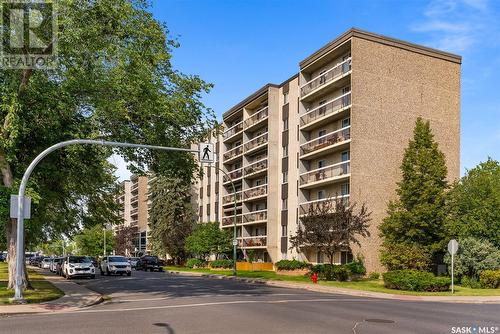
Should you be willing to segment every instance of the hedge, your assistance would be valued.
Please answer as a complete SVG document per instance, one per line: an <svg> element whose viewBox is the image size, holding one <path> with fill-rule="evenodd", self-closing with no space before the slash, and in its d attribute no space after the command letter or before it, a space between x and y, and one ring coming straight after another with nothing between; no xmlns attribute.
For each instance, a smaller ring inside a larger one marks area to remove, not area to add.
<svg viewBox="0 0 500 334"><path fill-rule="evenodd" d="M316 273L320 279L331 281L335 280L338 281L345 281L349 279L350 273L349 269L344 265L319 264L312 267L311 270L312 273Z"/></svg>
<svg viewBox="0 0 500 334"><path fill-rule="evenodd" d="M306 262L297 260L293 259L295 260L281 260L275 263L276 268L279 270L296 270L305 269L310 267L310 264Z"/></svg>
<svg viewBox="0 0 500 334"><path fill-rule="evenodd" d="M205 266L206 265L206 261L200 259L194 258L190 258L192 259L187 260L186 265L186 267L191 268L200 268Z"/></svg>
<svg viewBox="0 0 500 334"><path fill-rule="evenodd" d="M383 274L384 284L385 287L390 289L414 291L426 291L430 292L445 291L449 290L451 283L451 279L446 277L436 277L432 274L433 273L415 270L397 270L393 271L390 271Z"/></svg>
<svg viewBox="0 0 500 334"><path fill-rule="evenodd" d="M495 289L499 287L500 287L500 269L498 270L485 270L480 273L480 284L482 288L490 288Z"/></svg>
<svg viewBox="0 0 500 334"><path fill-rule="evenodd" d="M233 261L229 259L221 259L219 260L215 260L211 262L210 263L210 267L213 268L221 268L228 269L233 267Z"/></svg>

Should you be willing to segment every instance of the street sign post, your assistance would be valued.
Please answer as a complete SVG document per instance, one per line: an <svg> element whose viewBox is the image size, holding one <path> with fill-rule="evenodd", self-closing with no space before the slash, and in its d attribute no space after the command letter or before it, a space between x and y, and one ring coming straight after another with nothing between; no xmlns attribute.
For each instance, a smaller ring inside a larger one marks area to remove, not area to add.
<svg viewBox="0 0 500 334"><path fill-rule="evenodd" d="M449 241L448 246L448 251L451 255L451 281L452 295L454 292L454 256L456 253L458 249L458 242L454 239L453 239Z"/></svg>
<svg viewBox="0 0 500 334"><path fill-rule="evenodd" d="M11 195L10 200L10 218L17 219L18 217L18 201L19 203L18 195ZM31 218L30 213L31 215L31 198L28 196L24 196L23 201L23 216L26 220Z"/></svg>
<svg viewBox="0 0 500 334"><path fill-rule="evenodd" d="M232 244L233 246L237 246L238 244L238 243L237 239L233 239Z"/></svg>
<svg viewBox="0 0 500 334"><path fill-rule="evenodd" d="M201 163L214 163L215 159L215 155L214 150L213 143L200 143L199 146L199 159Z"/></svg>

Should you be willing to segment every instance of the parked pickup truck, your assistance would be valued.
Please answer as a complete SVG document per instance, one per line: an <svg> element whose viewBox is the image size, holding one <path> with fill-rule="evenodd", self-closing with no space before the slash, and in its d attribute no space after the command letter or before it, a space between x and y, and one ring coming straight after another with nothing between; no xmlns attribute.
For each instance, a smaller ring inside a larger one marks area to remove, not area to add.
<svg viewBox="0 0 500 334"><path fill-rule="evenodd" d="M146 270L155 271L153 270L163 271L164 262L156 256L146 255L140 258L136 265L136 270L141 270L148 271Z"/></svg>
<svg viewBox="0 0 500 334"><path fill-rule="evenodd" d="M100 268L100 272L103 276L105 272L108 276L111 274L121 274L119 275L127 274L127 276L131 276L131 268L130 264L126 258L122 256L105 256L101 261Z"/></svg>

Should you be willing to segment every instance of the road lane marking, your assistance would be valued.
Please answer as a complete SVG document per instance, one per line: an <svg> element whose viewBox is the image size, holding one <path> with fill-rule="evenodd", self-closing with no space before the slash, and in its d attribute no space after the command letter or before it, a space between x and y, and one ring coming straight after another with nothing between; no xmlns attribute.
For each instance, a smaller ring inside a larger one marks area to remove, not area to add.
<svg viewBox="0 0 500 334"><path fill-rule="evenodd" d="M126 299L120 299L120 297L116 297L116 302L132 302L153 301L170 299L174 299L175 298L170 296L168 297L162 297L148 298ZM281 293L277 294L269 294L259 295L263 297L278 296L293 296L300 295L302 294L284 293ZM201 295L196 297L224 297L228 295L222 294L208 294L206 295ZM250 294L246 293L248 294L241 294L238 296L243 296L254 297L257 295L255 294ZM183 298L181 297L176 297L179 298ZM192 296L188 296L189 298Z"/></svg>

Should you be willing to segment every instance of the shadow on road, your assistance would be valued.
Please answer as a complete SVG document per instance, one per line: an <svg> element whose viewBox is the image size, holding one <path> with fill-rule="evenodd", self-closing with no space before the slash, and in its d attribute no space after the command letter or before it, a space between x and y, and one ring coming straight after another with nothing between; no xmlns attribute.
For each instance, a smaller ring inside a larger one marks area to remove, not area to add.
<svg viewBox="0 0 500 334"><path fill-rule="evenodd" d="M169 334L174 334L175 332L170 326L168 323L155 323L152 325L160 327L164 327L166 329L166 333Z"/></svg>

